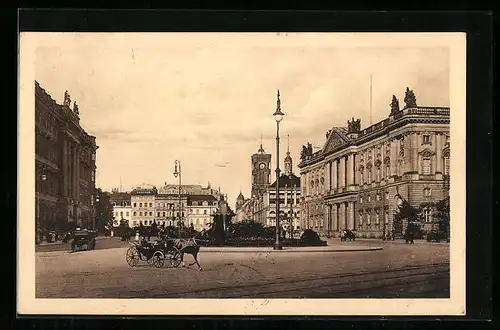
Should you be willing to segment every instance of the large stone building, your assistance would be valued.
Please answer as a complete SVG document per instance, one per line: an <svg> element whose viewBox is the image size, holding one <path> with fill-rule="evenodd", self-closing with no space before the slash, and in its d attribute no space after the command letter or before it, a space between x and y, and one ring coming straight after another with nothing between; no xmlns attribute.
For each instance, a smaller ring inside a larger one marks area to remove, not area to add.
<svg viewBox="0 0 500 330"><path fill-rule="evenodd" d="M338 235L339 229L350 229L356 231L360 237L379 237L392 233L394 215L400 203L405 200L421 211L427 228L433 224L433 203L446 197L448 192L446 184L449 180L450 153L449 134L450 109L443 107L427 107L417 106L414 93L407 88L404 108L400 109L398 101L394 95L389 116L382 121L361 130L360 119L348 121L348 127L332 127L326 134L326 140L321 150L313 153L311 144L303 146L300 167L302 193L301 210L302 227L315 229L324 235Z"/></svg>
<svg viewBox="0 0 500 330"><path fill-rule="evenodd" d="M37 229L47 229L64 228L71 222L80 227L91 228L95 227L95 193L96 151L98 147L94 136L87 134L80 124L78 104L72 103L67 90L64 94L63 104L58 104L35 80L35 183L36 223Z"/></svg>
<svg viewBox="0 0 500 330"><path fill-rule="evenodd" d="M301 185L300 178L295 175L292 171L293 166L291 156L288 148L284 163L285 171L281 174L279 182L279 197L281 221L288 226L292 224L294 230L300 229L300 224L299 220L300 214L300 205ZM277 184L275 180L272 184L266 186L264 190L253 197L254 202L252 206L253 218L256 221L261 223L266 226L276 226L276 201L277 203L276 188Z"/></svg>

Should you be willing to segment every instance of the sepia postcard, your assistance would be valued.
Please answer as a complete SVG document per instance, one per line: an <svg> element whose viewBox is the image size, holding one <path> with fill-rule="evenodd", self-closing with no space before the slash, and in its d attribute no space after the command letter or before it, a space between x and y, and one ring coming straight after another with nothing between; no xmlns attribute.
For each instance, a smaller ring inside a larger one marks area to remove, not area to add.
<svg viewBox="0 0 500 330"><path fill-rule="evenodd" d="M465 314L465 194L466 34L460 33L86 33L21 32L19 53L18 236L18 314L131 315L322 315L424 316Z"/></svg>

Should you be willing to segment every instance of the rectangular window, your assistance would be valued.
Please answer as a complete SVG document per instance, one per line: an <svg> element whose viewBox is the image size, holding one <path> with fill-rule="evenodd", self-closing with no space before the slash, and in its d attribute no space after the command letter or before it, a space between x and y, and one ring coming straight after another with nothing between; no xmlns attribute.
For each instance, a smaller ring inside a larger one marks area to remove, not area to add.
<svg viewBox="0 0 500 330"><path fill-rule="evenodd" d="M450 159L449 157L445 157L444 160L444 175L450 175Z"/></svg>
<svg viewBox="0 0 500 330"><path fill-rule="evenodd" d="M160 212L157 212L157 217L160 217Z"/></svg>
<svg viewBox="0 0 500 330"><path fill-rule="evenodd" d="M142 207L142 203L139 203L139 207Z"/></svg>
<svg viewBox="0 0 500 330"><path fill-rule="evenodd" d="M167 216L166 215L164 211L163 213L163 217Z"/></svg>
<svg viewBox="0 0 500 330"><path fill-rule="evenodd" d="M430 135L423 135L423 144L431 144L431 142Z"/></svg>
<svg viewBox="0 0 500 330"><path fill-rule="evenodd" d="M134 202L133 204L134 208L137 207L137 203Z"/></svg>
<svg viewBox="0 0 500 330"><path fill-rule="evenodd" d="M120 212L120 216L123 217L123 212Z"/></svg>
<svg viewBox="0 0 500 330"><path fill-rule="evenodd" d="M152 207L153 205L153 203L149 203L149 206Z"/></svg>
<svg viewBox="0 0 500 330"><path fill-rule="evenodd" d="M142 212L143 211L139 212L139 216L142 216L143 215Z"/></svg>
<svg viewBox="0 0 500 330"><path fill-rule="evenodd" d="M206 215L207 214L207 210L204 210L204 214Z"/></svg>
<svg viewBox="0 0 500 330"><path fill-rule="evenodd" d="M149 212L149 216L152 216L153 215L152 212Z"/></svg>
<svg viewBox="0 0 500 330"><path fill-rule="evenodd" d="M432 221L431 210L429 208L425 208L424 211L424 217L426 223L427 221L427 223Z"/></svg>
<svg viewBox="0 0 500 330"><path fill-rule="evenodd" d="M136 216L137 214L138 213L134 211L133 214L133 216Z"/></svg>
<svg viewBox="0 0 500 330"><path fill-rule="evenodd" d="M431 173L431 162L430 158L425 158L424 157L422 166L423 170L423 174L426 175L430 175Z"/></svg>
<svg viewBox="0 0 500 330"><path fill-rule="evenodd" d="M126 216L130 216L130 212L128 210L126 213Z"/></svg>

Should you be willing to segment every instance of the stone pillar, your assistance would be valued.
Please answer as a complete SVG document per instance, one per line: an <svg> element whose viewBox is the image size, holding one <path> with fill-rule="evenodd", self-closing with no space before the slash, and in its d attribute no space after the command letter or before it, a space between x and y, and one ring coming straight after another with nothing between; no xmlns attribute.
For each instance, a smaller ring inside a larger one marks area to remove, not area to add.
<svg viewBox="0 0 500 330"><path fill-rule="evenodd" d="M332 231L336 232L339 230L338 217L338 208L337 204L333 204L331 205L332 217Z"/></svg>
<svg viewBox="0 0 500 330"><path fill-rule="evenodd" d="M327 162L325 168L326 177L325 180L326 191L329 192L332 190L332 162Z"/></svg>
<svg viewBox="0 0 500 330"><path fill-rule="evenodd" d="M345 174L346 176L345 169L345 157L341 157L340 159L339 174L339 179L338 177L339 182L338 184L339 188L341 188L345 187Z"/></svg>
<svg viewBox="0 0 500 330"><path fill-rule="evenodd" d="M419 145L419 139L420 135L414 133L410 135L411 149L412 163L412 167L409 171L418 171L418 165Z"/></svg>
<svg viewBox="0 0 500 330"><path fill-rule="evenodd" d="M323 226L323 230L327 232L329 235L330 231L330 204L325 204L324 207L324 213Z"/></svg>
<svg viewBox="0 0 500 330"><path fill-rule="evenodd" d="M332 174L333 178L332 179L333 187L335 190L338 189L338 161L336 158L333 162L332 171L333 172Z"/></svg>
<svg viewBox="0 0 500 330"><path fill-rule="evenodd" d="M390 176L394 176L397 175L398 158L398 140L392 140L390 143L390 169L391 171Z"/></svg>
<svg viewBox="0 0 500 330"><path fill-rule="evenodd" d="M345 203L343 201L341 204L340 202L339 219L339 229L345 229L346 211Z"/></svg>
<svg viewBox="0 0 500 330"><path fill-rule="evenodd" d="M78 148L76 151L76 188L76 199L80 202L80 179L80 156L81 150Z"/></svg>
<svg viewBox="0 0 500 330"><path fill-rule="evenodd" d="M434 140L434 147L436 155L435 154L435 159L432 164L435 164L435 173L438 174L442 174L443 172L443 164L442 151L443 147L442 142L442 135L440 134L436 134Z"/></svg>
<svg viewBox="0 0 500 330"><path fill-rule="evenodd" d="M354 230L354 202L348 202L348 206L347 219L348 219L347 224L348 229L353 230Z"/></svg>
<svg viewBox="0 0 500 330"><path fill-rule="evenodd" d="M73 200L76 200L76 146L73 142L72 144L71 163L71 195Z"/></svg>
<svg viewBox="0 0 500 330"><path fill-rule="evenodd" d="M66 139L64 139L63 144L62 167L63 165L63 191L62 195L65 197L68 196L68 174L69 176L68 169L68 143Z"/></svg>
<svg viewBox="0 0 500 330"><path fill-rule="evenodd" d="M347 178L347 186L350 186L354 184L354 154L350 153L347 158L347 162L346 166L347 168L346 172Z"/></svg>

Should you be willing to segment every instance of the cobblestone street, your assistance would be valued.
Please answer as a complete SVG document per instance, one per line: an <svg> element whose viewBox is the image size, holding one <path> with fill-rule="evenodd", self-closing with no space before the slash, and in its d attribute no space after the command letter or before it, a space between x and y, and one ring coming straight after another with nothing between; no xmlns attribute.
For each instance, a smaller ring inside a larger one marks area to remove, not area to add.
<svg viewBox="0 0 500 330"><path fill-rule="evenodd" d="M137 267L129 267L125 261L126 247L102 249L71 254L66 251L36 252L36 298L239 298L438 298L449 297L449 247L445 245L418 244L408 245L391 242L369 241L342 243L337 241L328 245L346 246L375 245L382 246L384 250L374 251L340 252L296 252L208 253L202 249L198 258L205 271L199 272L196 267L158 269L141 261ZM185 255L186 265L192 262L192 256ZM108 245L119 240L108 239Z"/></svg>

